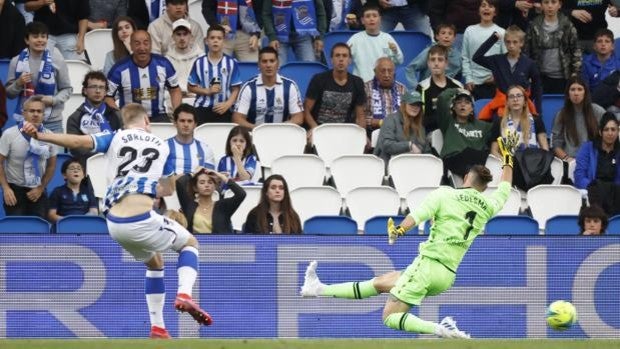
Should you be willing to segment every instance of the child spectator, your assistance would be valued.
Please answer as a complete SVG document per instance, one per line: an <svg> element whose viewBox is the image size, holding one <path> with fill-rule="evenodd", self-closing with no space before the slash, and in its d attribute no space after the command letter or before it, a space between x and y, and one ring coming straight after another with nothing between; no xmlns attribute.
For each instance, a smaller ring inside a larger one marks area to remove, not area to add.
<svg viewBox="0 0 620 349"><path fill-rule="evenodd" d="M211 25L207 31L207 41L208 52L194 61L188 81L188 91L197 95L194 105L197 110L197 125L209 122L230 122L232 115L231 109L237 98L241 83L237 61L223 52L225 37L225 29L219 25Z"/></svg>
<svg viewBox="0 0 620 349"><path fill-rule="evenodd" d="M620 58L615 54L614 39L614 35L612 31L606 28L604 28L597 31L594 38L593 50L594 52L583 57L582 76L591 91L598 87L601 82L615 71L620 71Z"/></svg>
<svg viewBox="0 0 620 349"><path fill-rule="evenodd" d="M66 216L73 215L98 215L98 201L94 194L93 188L89 181L85 176L84 168L81 163L77 158L73 158L64 162L61 168L61 172L65 180L65 184L57 187L53 190L49 200L50 208L48 212L48 218L50 222L54 223Z"/></svg>
<svg viewBox="0 0 620 349"><path fill-rule="evenodd" d="M606 231L608 224L608 217L600 206L596 205L592 205L590 206L585 206L580 209L578 221L579 227L580 227L581 235L588 236L595 236L604 235Z"/></svg>
<svg viewBox="0 0 620 349"><path fill-rule="evenodd" d="M542 0L541 7L543 13L535 18L529 25L524 53L536 62L539 67L543 86L543 93L550 94L560 94L564 91L567 79L573 76L581 74L581 58L582 52L578 43L577 33L569 18L559 11L562 5L561 0Z"/></svg>
<svg viewBox="0 0 620 349"><path fill-rule="evenodd" d="M353 74L361 77L364 82L371 80L373 77L373 68L378 58L387 56L397 65L402 64L404 59L402 51L395 40L391 35L380 30L381 17L378 6L372 5L365 5L362 12L362 22L365 27L365 31L354 34L347 43L351 49L354 68L353 69Z"/></svg>
<svg viewBox="0 0 620 349"><path fill-rule="evenodd" d="M246 221L244 225L244 232L256 234L301 234L302 230L302 225L299 217L292 206L289 190L286 180L280 175L275 174L268 177L265 181L262 188L259 204L248 213Z"/></svg>
<svg viewBox="0 0 620 349"><path fill-rule="evenodd" d="M47 49L48 37L48 27L44 24L36 21L29 23L26 27L25 39L27 47L11 60L9 65L8 78L6 86L7 96L12 99L17 98L16 108L13 112L13 116L18 123L23 120L22 111L24 100L33 95L42 95L45 108L43 119L43 126L55 133L63 133L62 113L64 108L64 104L70 97L72 90L67 66L63 57L57 48Z"/></svg>
<svg viewBox="0 0 620 349"><path fill-rule="evenodd" d="M226 143L225 151L226 155L220 159L217 169L220 172L224 172L229 174L231 179L241 184L250 183L257 169L257 160L252 150L252 139L248 129L241 126L235 126L229 133Z"/></svg>
<svg viewBox="0 0 620 349"><path fill-rule="evenodd" d="M507 103L506 93L509 87L515 85L522 86L526 91L527 103L530 113L535 114L542 110L542 85L539 70L533 60L522 54L522 48L524 44L525 34L519 27L511 26L505 31L504 42L507 50L507 54L484 55L502 38L498 32L493 33L479 48L474 54L473 61L478 64L492 71L495 84L497 89L492 101L479 112L478 119L490 122L494 116L504 115L504 110Z"/></svg>
<svg viewBox="0 0 620 349"><path fill-rule="evenodd" d="M435 39L438 45L440 45L446 48L448 52L448 64L446 70L446 74L448 77L457 79L462 67L461 60L461 52L452 47L455 39L455 26L452 24L439 24L435 33ZM428 68L427 60L430 47L427 47L407 65L406 73L408 88L412 89L416 87L419 81L427 79L431 74Z"/></svg>
<svg viewBox="0 0 620 349"><path fill-rule="evenodd" d="M467 27L464 33L462 52L462 64L463 78L465 82L465 88L471 92L476 99L488 99L493 98L496 88L492 72L488 69L473 62L473 55L487 38L495 32L503 36L506 31L498 25L493 23L498 11L498 0L483 0L480 4L479 11L481 22L477 24ZM507 53L506 48L502 41L498 41L486 52L485 56Z"/></svg>
<svg viewBox="0 0 620 349"><path fill-rule="evenodd" d="M435 114L437 103L437 97L445 90L449 88L458 88L463 87L459 81L446 76L445 72L448 59L448 51L446 47L438 45L434 45L428 52L427 61L428 69L430 70L431 76L420 82L416 89L421 94L424 105L424 124L427 134L438 128L438 124Z"/></svg>

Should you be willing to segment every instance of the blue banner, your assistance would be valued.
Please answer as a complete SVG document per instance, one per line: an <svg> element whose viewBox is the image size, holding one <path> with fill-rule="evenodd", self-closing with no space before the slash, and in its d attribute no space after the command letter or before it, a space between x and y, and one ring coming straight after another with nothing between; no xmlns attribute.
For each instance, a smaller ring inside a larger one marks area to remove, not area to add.
<svg viewBox="0 0 620 349"><path fill-rule="evenodd" d="M214 325L200 328L188 315L175 312L172 305L176 291L176 253L165 253L166 266L165 279L167 294L165 313L166 326L174 337L264 338L283 337L303 338L390 337L416 337L385 328L381 320L381 313L387 296L380 296L363 300L348 300L328 298L302 298L298 295L308 261L319 260L318 275L324 283L366 280L392 270L405 268L416 256L418 244L426 237L409 235L390 247L385 238L376 236L214 236L201 238L199 282L194 287L194 298L213 316ZM426 320L438 321L448 314L456 319L460 328L475 337L536 338L552 337L575 338L620 338L620 237L510 237L482 236L475 242L458 271L455 285L444 294L427 299L411 311ZM0 240L0 338L67 337L147 337L150 328L143 290L145 269L107 236L36 235L1 235ZM579 323L567 332L554 332L545 326L545 310L548 303L560 299L572 301L579 314Z"/></svg>

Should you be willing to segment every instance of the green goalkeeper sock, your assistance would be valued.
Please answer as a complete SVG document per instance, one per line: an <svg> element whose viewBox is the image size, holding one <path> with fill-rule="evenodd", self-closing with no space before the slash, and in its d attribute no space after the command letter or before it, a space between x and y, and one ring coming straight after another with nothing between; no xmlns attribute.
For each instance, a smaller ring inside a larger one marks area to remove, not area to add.
<svg viewBox="0 0 620 349"><path fill-rule="evenodd" d="M397 330L427 334L435 334L437 324L427 321L421 319L412 314L408 313L392 313L385 319L384 324L388 327Z"/></svg>
<svg viewBox="0 0 620 349"><path fill-rule="evenodd" d="M361 282L350 282L330 285L326 285L322 293L323 296L332 296L336 298L361 299L367 298L378 295L380 293L373 287L373 279Z"/></svg>

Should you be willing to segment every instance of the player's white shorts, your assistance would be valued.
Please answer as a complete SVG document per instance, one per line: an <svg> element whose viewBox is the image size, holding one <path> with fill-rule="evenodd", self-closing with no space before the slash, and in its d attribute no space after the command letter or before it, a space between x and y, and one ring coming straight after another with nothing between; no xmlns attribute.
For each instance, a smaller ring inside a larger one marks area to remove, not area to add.
<svg viewBox="0 0 620 349"><path fill-rule="evenodd" d="M156 252L161 252L171 249L178 251L186 244L192 235L178 223L153 211L135 216L122 218L114 216L110 214L107 215L107 226L111 237L116 241L137 260L145 262L149 260L154 256Z"/></svg>

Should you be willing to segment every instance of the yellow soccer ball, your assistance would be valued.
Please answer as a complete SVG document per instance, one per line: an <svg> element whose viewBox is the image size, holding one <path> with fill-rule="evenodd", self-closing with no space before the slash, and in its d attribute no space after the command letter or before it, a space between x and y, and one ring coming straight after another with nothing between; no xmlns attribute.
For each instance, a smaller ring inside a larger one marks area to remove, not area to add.
<svg viewBox="0 0 620 349"><path fill-rule="evenodd" d="M563 331L568 329L577 322L577 313L575 308L570 302L559 300L550 304L547 310L546 318L548 326L553 329L559 331Z"/></svg>

